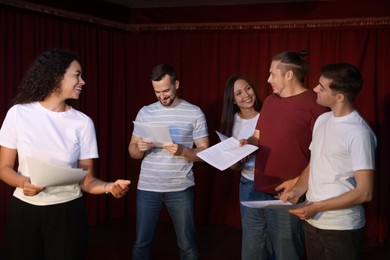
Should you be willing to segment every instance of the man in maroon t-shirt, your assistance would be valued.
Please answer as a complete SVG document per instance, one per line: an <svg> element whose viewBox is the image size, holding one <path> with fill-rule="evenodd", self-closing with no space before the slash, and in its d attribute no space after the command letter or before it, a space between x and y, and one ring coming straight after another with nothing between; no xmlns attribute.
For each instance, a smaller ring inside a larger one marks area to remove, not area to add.
<svg viewBox="0 0 390 260"><path fill-rule="evenodd" d="M298 177L309 161L310 157L309 147L312 135L312 131L315 121L320 114L328 110L316 103L316 93L306 88L304 84L304 79L309 69L308 63L302 58L308 53L302 51L298 52L287 51L274 56L270 68L268 82L272 86L273 94L267 97L264 101L256 129L261 133L258 143L259 149L256 156L254 188L251 194L251 200L275 200L278 192L274 189L284 181ZM284 210L250 208L243 221L248 228L243 228L243 234L248 242L243 245L242 259L261 259L267 249L264 238L268 237L271 242L272 250L276 259L287 260L301 259L304 251L302 224L300 219Z"/></svg>

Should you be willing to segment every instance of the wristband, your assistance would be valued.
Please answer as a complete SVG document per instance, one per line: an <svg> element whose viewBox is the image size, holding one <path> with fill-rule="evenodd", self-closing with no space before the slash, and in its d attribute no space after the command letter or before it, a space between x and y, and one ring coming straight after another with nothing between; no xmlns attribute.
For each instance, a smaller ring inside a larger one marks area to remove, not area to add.
<svg viewBox="0 0 390 260"><path fill-rule="evenodd" d="M109 194L111 192L107 191L106 192L106 187L109 183L110 182L106 182L103 188L105 194Z"/></svg>

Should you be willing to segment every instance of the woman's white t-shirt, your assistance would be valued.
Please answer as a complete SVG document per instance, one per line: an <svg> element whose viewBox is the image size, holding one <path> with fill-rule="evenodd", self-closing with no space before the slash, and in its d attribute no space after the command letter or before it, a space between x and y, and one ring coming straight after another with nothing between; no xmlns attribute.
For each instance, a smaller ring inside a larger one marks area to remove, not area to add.
<svg viewBox="0 0 390 260"><path fill-rule="evenodd" d="M250 119L242 119L236 112L234 119L234 123L233 127L232 136L238 140L243 139L247 139L253 135L256 129L256 125L260 114L258 114L254 117ZM242 176L243 176L248 179L253 181L254 179L254 174L255 156L256 155L252 154L250 160L246 162L241 172Z"/></svg>
<svg viewBox="0 0 390 260"><path fill-rule="evenodd" d="M73 168L77 168L79 160L83 159L98 158L98 153L95 130L93 122L90 118L81 112L73 108L64 112L54 112L46 109L37 102L32 103L15 105L9 109L0 131L0 145L12 149L16 149L18 154L18 173L25 176L29 177L30 175L26 162L26 156L31 157L51 164ZM47 187L37 195L33 196L24 196L22 188L16 188L14 192L14 196L25 202L35 205L48 205L66 202L82 196L82 193L79 184L72 185Z"/></svg>

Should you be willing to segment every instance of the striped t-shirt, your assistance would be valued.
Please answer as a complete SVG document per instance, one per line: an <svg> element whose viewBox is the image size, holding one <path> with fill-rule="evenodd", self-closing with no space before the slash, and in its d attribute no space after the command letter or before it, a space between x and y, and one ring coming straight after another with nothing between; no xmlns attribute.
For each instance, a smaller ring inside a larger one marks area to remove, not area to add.
<svg viewBox="0 0 390 260"><path fill-rule="evenodd" d="M200 108L181 99L179 103L174 107L165 107L159 101L144 107L139 111L135 120L137 122L149 123L166 126L168 127L173 142L189 148L193 148L194 140L208 136L207 123L204 114ZM163 148L156 147L146 152L141 165L141 170L138 185L138 189L143 190L161 192L181 191L195 184L192 170L193 162L188 160L181 156L175 156ZM133 136L140 136L137 127L134 127Z"/></svg>

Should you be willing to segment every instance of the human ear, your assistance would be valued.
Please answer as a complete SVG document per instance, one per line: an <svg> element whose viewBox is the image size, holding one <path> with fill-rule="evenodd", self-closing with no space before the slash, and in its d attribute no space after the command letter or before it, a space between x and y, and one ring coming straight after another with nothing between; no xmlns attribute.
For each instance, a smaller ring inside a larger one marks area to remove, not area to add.
<svg viewBox="0 0 390 260"><path fill-rule="evenodd" d="M336 97L338 102L341 103L343 103L345 100L346 99L344 94L342 93L338 93Z"/></svg>
<svg viewBox="0 0 390 260"><path fill-rule="evenodd" d="M180 84L179 80L176 80L175 83L175 89L177 90L179 88L179 84Z"/></svg>
<svg viewBox="0 0 390 260"><path fill-rule="evenodd" d="M285 77L289 80L291 80L293 78L294 74L292 70L288 70L285 75Z"/></svg>

